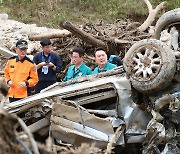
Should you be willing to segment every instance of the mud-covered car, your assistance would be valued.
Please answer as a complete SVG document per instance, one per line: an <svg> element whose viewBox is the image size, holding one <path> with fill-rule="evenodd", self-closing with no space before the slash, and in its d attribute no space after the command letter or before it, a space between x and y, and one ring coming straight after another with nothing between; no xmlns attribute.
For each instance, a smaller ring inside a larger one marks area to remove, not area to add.
<svg viewBox="0 0 180 154"><path fill-rule="evenodd" d="M73 79L70 85L63 87L63 83L55 84L40 93L19 101L13 102L4 107L11 113L21 113L26 110L25 120L28 124L34 118L39 120L38 121L28 126L32 133L38 131L42 136L44 132L43 127L51 125L51 132L56 141L61 141L75 145L80 145L82 142L93 143L98 147L105 148L110 141L115 145L125 145L125 139L127 143L142 142L145 137L145 130L150 119L150 115L144 111L140 109L133 99L131 89L131 85L124 72L123 66L105 73L74 79L74 82L82 82L80 83L72 84ZM126 140L124 137L124 132L126 135ZM29 121L27 117L31 117Z"/></svg>
<svg viewBox="0 0 180 154"><path fill-rule="evenodd" d="M128 51L124 59L124 63L125 69L132 83L133 87L140 91L144 93L151 93L156 92L165 88L169 85L176 75L176 79L179 80L180 60L180 21L180 8L178 9L172 10L162 15L159 19L156 24L155 35L155 39L146 39L138 42L133 45Z"/></svg>
<svg viewBox="0 0 180 154"><path fill-rule="evenodd" d="M156 24L155 31L155 39L148 39L142 40L136 43L130 48L125 56L124 61L124 67L133 87L140 92L146 95L149 99L148 104L149 102L148 108L152 108L150 110L152 117L146 129L146 137L143 143L144 147L143 149L143 153L180 153L179 145L180 147L179 140L180 138L179 133L180 129L179 125L180 121L179 115L180 117L180 8L164 13L159 19Z"/></svg>
<svg viewBox="0 0 180 154"><path fill-rule="evenodd" d="M137 42L127 52L123 60L123 65L112 70L100 74L83 77L79 77L63 83L57 83L47 88L40 93L18 101L9 104L3 107L11 113L24 114L23 120L27 123L30 131L44 137L50 134L56 144L68 143L77 146L84 142L103 148L106 148L107 144L112 144L113 146L120 145L123 147L131 143L135 144L138 143L143 144L143 153L172 152L177 153L179 152L180 94L180 64L179 60L180 56L179 44L180 20L180 9L176 9L166 13L157 21L155 33L155 39L148 39Z"/></svg>

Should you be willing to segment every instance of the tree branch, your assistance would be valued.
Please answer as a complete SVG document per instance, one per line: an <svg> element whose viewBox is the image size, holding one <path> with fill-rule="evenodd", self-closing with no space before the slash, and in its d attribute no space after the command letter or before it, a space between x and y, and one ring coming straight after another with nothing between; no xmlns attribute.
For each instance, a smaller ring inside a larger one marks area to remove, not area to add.
<svg viewBox="0 0 180 154"><path fill-rule="evenodd" d="M150 4L149 0L144 0L144 1L146 4L148 8L149 12L149 14L147 18L143 24L139 27L138 28L139 31L142 32L146 30L153 22L155 19L157 13L161 10L165 8L166 8L167 2L163 2L161 3L157 6L155 7L157 8L153 9L151 3Z"/></svg>
<svg viewBox="0 0 180 154"><path fill-rule="evenodd" d="M57 38L61 38L66 37L71 35L71 32L68 31L64 29L65 30L59 30L55 32L47 33L40 34L29 36L29 40L34 41L39 41L45 38L50 38L48 39Z"/></svg>
<svg viewBox="0 0 180 154"><path fill-rule="evenodd" d="M78 37L84 41L94 46L95 47L99 47L97 46L103 47L107 48L106 47L105 43L100 40L97 39L91 35L84 31L76 27L69 22L61 22L60 25L62 27L70 31L70 32Z"/></svg>
<svg viewBox="0 0 180 154"><path fill-rule="evenodd" d="M144 1L146 4L148 8L148 10L150 13L153 9L153 8L150 2L148 1L150 0L144 0Z"/></svg>

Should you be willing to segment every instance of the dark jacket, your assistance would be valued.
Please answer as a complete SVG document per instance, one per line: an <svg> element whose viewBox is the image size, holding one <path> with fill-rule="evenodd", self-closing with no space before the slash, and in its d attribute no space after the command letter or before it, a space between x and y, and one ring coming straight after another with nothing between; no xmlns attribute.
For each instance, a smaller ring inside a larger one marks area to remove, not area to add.
<svg viewBox="0 0 180 154"><path fill-rule="evenodd" d="M59 55L53 52L51 52L49 56L51 56L50 61L48 62L52 62L56 67L56 71L54 71L50 66L48 69L48 73L46 74L45 75L42 71L42 67L38 69L38 73L39 81L54 81L58 80L56 78L56 73L59 73L61 71L62 63L61 59ZM45 57L44 54L44 52L43 51L38 53L34 56L33 60L36 64L36 65L44 61L44 62L48 60L49 57ZM41 57L44 56L44 58Z"/></svg>

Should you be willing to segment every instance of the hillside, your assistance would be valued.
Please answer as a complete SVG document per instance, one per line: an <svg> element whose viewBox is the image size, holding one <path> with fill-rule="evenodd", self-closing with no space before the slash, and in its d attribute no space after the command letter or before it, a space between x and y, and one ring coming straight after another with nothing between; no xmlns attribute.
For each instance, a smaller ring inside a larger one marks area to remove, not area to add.
<svg viewBox="0 0 180 154"><path fill-rule="evenodd" d="M35 23L39 26L43 26L57 28L59 27L59 21L69 21L75 23L85 23L94 21L101 20L108 22L114 21L120 18L130 18L134 20L141 21L145 19L148 14L148 10L143 0L46 0L48 1L40 0L0 0L0 13L7 13L10 18L25 23ZM180 0L167 0L167 8L165 11L180 7ZM160 3L164 0L150 0L150 1L154 7Z"/></svg>

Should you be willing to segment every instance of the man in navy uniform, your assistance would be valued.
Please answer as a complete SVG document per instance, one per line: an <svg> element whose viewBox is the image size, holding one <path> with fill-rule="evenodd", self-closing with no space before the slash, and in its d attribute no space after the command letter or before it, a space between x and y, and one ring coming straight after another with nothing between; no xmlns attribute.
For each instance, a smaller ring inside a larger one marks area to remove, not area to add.
<svg viewBox="0 0 180 154"><path fill-rule="evenodd" d="M36 64L37 65L37 69L38 73L39 81L35 87L35 93L38 93L43 89L53 84L57 81L56 73L58 73L61 71L62 63L60 56L56 53L52 51L52 48L50 39L45 39L40 42L43 51L38 53L34 56L33 60Z"/></svg>

